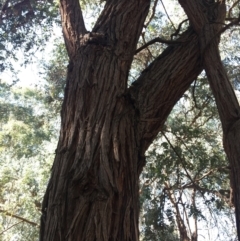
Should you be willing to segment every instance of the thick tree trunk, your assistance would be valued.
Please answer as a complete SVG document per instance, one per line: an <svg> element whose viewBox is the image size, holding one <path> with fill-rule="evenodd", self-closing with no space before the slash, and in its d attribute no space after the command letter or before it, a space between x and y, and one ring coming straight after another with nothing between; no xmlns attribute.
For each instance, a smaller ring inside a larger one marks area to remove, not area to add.
<svg viewBox="0 0 240 241"><path fill-rule="evenodd" d="M137 42L143 26L149 8L150 0L134 0L108 1L91 34L87 33L84 25L78 0L61 0L61 7L64 36L70 60L64 99L61 115L62 120L60 137L52 170L51 178L43 201L40 240L47 241L72 240L131 241L138 241L138 219L139 211L138 198L139 194L138 179L145 161L144 154L146 150L158 133L174 105L201 71L200 56L197 36L191 28L179 38L182 44L171 46L164 51L142 74L132 87L127 88L128 73L136 48Z"/></svg>
<svg viewBox="0 0 240 241"><path fill-rule="evenodd" d="M65 39L70 59L64 101L61 114L62 120L60 138L53 167L52 174L44 200L42 221L41 240L48 241L70 240L74 241L81 240L87 241L94 240L138 240L138 215L139 211L138 198L138 180L144 161L139 155L139 139L136 132L136 128L138 116L135 110L124 93L127 86L127 76L141 29L148 11L149 1L140 1L141 8L130 1L121 1L118 7L127 10L116 16L116 7L106 3L105 12L108 16L102 16L94 29L100 29L100 32L86 33L83 26L80 30L83 36L79 39L79 35L73 27L63 27L65 32ZM77 8L76 1L62 2L62 12L72 7ZM64 18L75 24L74 19L79 22L78 15L73 16L72 8L68 15L62 14ZM108 29L103 33L105 22L111 21L115 24L114 29ZM127 23L133 17L139 24L132 27ZM125 34L129 34L129 41L126 40ZM64 19L63 26L69 25ZM117 43L124 37L125 42Z"/></svg>

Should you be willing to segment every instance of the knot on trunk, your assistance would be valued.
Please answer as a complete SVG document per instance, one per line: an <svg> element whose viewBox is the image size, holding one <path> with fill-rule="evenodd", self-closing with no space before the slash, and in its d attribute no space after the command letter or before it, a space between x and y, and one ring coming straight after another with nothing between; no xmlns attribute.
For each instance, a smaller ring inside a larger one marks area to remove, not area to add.
<svg viewBox="0 0 240 241"><path fill-rule="evenodd" d="M101 33L91 32L89 32L83 35L80 35L80 45L83 46L84 46L88 44L92 44L106 46L108 45L107 36L105 34Z"/></svg>

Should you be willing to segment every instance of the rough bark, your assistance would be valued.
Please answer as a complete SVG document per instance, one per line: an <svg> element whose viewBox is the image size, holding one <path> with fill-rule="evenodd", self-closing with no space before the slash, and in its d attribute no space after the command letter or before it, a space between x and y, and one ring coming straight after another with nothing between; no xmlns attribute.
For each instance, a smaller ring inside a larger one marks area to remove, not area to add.
<svg viewBox="0 0 240 241"><path fill-rule="evenodd" d="M190 28L179 38L180 44L168 47L142 74L132 87L127 88L128 73L136 48L137 43L149 8L150 0L131 0L107 1L104 9L91 33L86 32L78 0L61 0L61 9L63 32L70 60L69 65L64 100L61 115L62 119L60 137L53 166L52 173L44 199L42 209L40 240L49 241L70 240L75 241L82 240L86 241L95 240L104 241L111 240L138 241L138 217L139 213L138 200L139 193L138 179L145 161L144 154L146 150L158 133L174 105L202 70L201 63L198 38L194 31Z"/></svg>
<svg viewBox="0 0 240 241"><path fill-rule="evenodd" d="M188 16L195 30L200 38L200 44L202 55L202 59L207 76L216 101L222 125L223 133L223 140L224 148L231 166L231 183L233 188L236 218L238 237L240 237L240 147L240 107L237 99L221 60L218 47L219 39L219 35L226 13L225 1L214 2L210 4L209 2L204 0L200 1L188 0L179 0Z"/></svg>

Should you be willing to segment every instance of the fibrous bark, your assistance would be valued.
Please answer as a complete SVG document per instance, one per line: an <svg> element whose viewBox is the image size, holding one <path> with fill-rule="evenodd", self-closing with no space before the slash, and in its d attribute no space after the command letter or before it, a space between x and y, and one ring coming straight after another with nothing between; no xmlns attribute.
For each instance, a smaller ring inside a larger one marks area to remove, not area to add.
<svg viewBox="0 0 240 241"><path fill-rule="evenodd" d="M231 166L231 184L233 189L238 236L240 238L240 147L240 109L239 104L220 57L218 46L220 37L219 32L221 32L226 13L225 1L212 2L205 0L198 1L192 0L179 0L188 16L194 29L199 36L202 59L203 64L212 90L215 98L223 130L223 140L224 148Z"/></svg>
<svg viewBox="0 0 240 241"><path fill-rule="evenodd" d="M138 179L145 161L144 153L163 126L166 119L174 105L202 70L198 37L191 27L177 39L180 43L169 47L146 69L130 88L127 87L129 70L150 4L150 0L131 0L107 1L103 11L90 34L85 28L78 0L61 0L61 9L63 32L70 60L69 65L63 105L61 115L62 120L60 137L52 170L51 178L43 201L40 240L49 241L70 240L75 241L82 240L86 241L95 240L104 241L111 240L138 241L138 217L139 213L138 200L139 193Z"/></svg>

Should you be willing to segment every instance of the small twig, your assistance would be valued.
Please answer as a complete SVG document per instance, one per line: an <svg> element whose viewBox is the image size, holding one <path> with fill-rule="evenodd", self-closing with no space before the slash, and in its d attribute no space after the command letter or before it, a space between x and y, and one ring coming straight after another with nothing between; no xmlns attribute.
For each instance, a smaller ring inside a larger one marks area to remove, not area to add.
<svg viewBox="0 0 240 241"><path fill-rule="evenodd" d="M177 29L176 29L175 33L171 34L171 39L172 41L173 37L179 35L180 29L181 31L182 24L188 21L188 19L183 20L180 24L179 24Z"/></svg>
<svg viewBox="0 0 240 241"><path fill-rule="evenodd" d="M209 105L211 98L210 96L207 96L207 98L201 106L199 107L196 106L196 107L199 111L198 113L193 119L190 125L191 127L202 114L203 109ZM195 105L196 105L195 99L194 101Z"/></svg>
<svg viewBox="0 0 240 241"><path fill-rule="evenodd" d="M157 37L146 43L135 51L135 54L139 53L141 51L146 48L150 45L154 44L155 43L160 43L172 45L175 44L181 44L185 42L181 41L178 41L168 40L158 37Z"/></svg>
<svg viewBox="0 0 240 241"><path fill-rule="evenodd" d="M20 221L12 225L6 229L1 232L0 235L1 235L13 227L23 222L24 221Z"/></svg>
<svg viewBox="0 0 240 241"><path fill-rule="evenodd" d="M227 17L226 19L225 17L225 21L233 21L239 19L237 18L231 18Z"/></svg>
<svg viewBox="0 0 240 241"><path fill-rule="evenodd" d="M146 28L148 26L154 17L155 15L157 5L158 1L159 0L155 0L152 10L152 12L151 16L145 26Z"/></svg>
<svg viewBox="0 0 240 241"><path fill-rule="evenodd" d="M146 45L145 36L144 37L145 33L142 33L142 37L144 44L145 45ZM153 59L153 56L151 52L148 47L146 47L149 54Z"/></svg>
<svg viewBox="0 0 240 241"><path fill-rule="evenodd" d="M6 215L7 216L13 217L22 221L23 222L25 222L34 226L40 227L38 226L40 225L27 219L11 213L7 211L0 209L0 213L2 213Z"/></svg>
<svg viewBox="0 0 240 241"><path fill-rule="evenodd" d="M186 174L190 180L194 185L195 182L194 181L187 170L187 168L185 166L184 161L181 156L176 150L174 146L172 144L168 138L163 132L162 130L161 132L162 134L165 138L175 153L178 157L182 164L184 170Z"/></svg>
<svg viewBox="0 0 240 241"><path fill-rule="evenodd" d="M173 27L176 32L177 30L174 25L168 14L164 4L162 0L160 0L164 9L165 12L167 16Z"/></svg>

